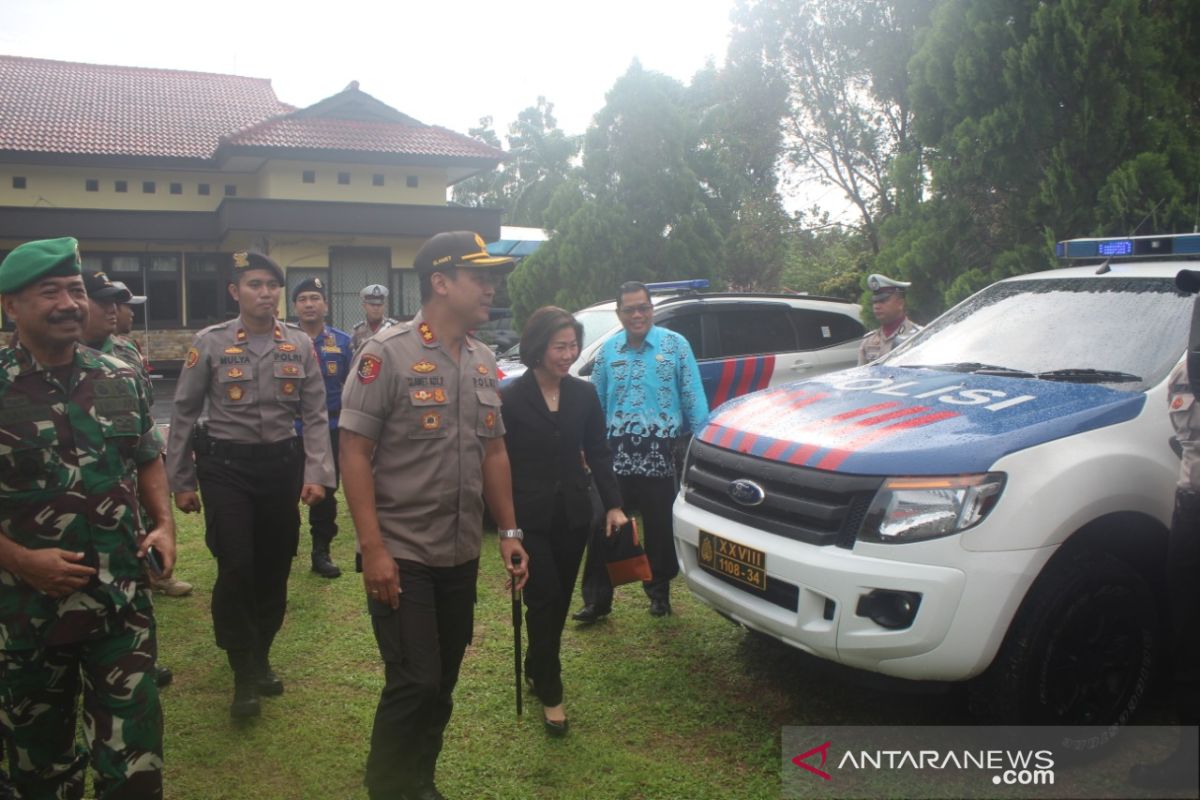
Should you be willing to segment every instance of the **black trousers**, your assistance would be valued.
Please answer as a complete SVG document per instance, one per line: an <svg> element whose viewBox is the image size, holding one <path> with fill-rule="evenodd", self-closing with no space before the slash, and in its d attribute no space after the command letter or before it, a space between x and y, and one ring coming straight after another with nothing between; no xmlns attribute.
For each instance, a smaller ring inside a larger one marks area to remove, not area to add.
<svg viewBox="0 0 1200 800"><path fill-rule="evenodd" d="M560 657L562 632L568 615L571 597L591 527L589 523L571 529L568 525L563 498L558 496L551 529L543 531L526 531L523 544L533 566L523 591L528 637L528 647L524 667L526 673L535 685L539 700L546 706L555 706L563 701Z"/></svg>
<svg viewBox="0 0 1200 800"><path fill-rule="evenodd" d="M1168 542L1167 587L1170 605L1175 692L1181 724L1194 726L1200 724L1200 595L1200 492L1177 488L1174 513Z"/></svg>
<svg viewBox="0 0 1200 800"><path fill-rule="evenodd" d="M217 576L212 595L212 616L217 646L229 651L233 662L235 652L265 657L283 621L287 600L287 582L298 543L300 522L298 504L303 477L303 451L299 444L275 459L233 459L210 454L197 454L197 475L203 498L207 546L217 560Z"/></svg>
<svg viewBox="0 0 1200 800"><path fill-rule="evenodd" d="M340 479L339 456L339 430L333 427L330 431L330 436L335 472L335 482L333 487L326 487L326 495L321 501L309 508L308 516L312 539L312 553L328 552L331 542L338 532L336 520L337 512L337 504L335 493Z"/></svg>
<svg viewBox="0 0 1200 800"><path fill-rule="evenodd" d="M412 561L398 559L401 591L398 610L378 601L367 600L374 633L385 667L385 683L376 711L364 781L372 800L397 797L400 793L432 783L445 728L452 714L452 697L463 657L472 635L478 559L451 567L431 567Z"/></svg>
<svg viewBox="0 0 1200 800"><path fill-rule="evenodd" d="M653 477L617 475L618 482L623 501L623 509L627 515L641 514L642 526L639 530L643 546L649 560L653 577L651 581L643 582L643 589L650 599L669 600L669 582L679 573L673 534L672 507L677 491L676 479L672 477ZM604 524L602 520L592 531L584 571L582 594L584 603L605 610L612 607L613 588L608 578L604 557L605 547Z"/></svg>

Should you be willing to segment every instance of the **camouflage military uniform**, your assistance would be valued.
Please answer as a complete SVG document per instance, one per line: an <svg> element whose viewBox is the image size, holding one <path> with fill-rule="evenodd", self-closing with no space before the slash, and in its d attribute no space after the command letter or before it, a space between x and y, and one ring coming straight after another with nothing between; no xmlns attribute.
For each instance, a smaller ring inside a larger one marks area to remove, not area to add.
<svg viewBox="0 0 1200 800"><path fill-rule="evenodd" d="M153 385L145 360L140 350L134 341L123 336L113 334L109 336L99 351L114 356L132 368L146 391L148 401L152 407L154 400Z"/></svg>
<svg viewBox="0 0 1200 800"><path fill-rule="evenodd" d="M352 329L352 336L351 345L353 354L356 354L364 343L377 333L400 323L399 321L390 317L385 317L381 322L379 327L375 330L371 330L366 320L362 320L355 324Z"/></svg>
<svg viewBox="0 0 1200 800"><path fill-rule="evenodd" d="M81 798L87 754L75 743L76 699L82 686L85 736L96 772L98 797L162 797L162 716L153 672L157 643L151 596L137 551L138 536L136 467L161 456L145 393L132 371L120 362L83 347L77 348L68 381L37 364L22 346L0 349L0 531L27 549L54 547L84 553L83 563L99 570L85 587L61 599L44 594L0 567L0 722L7 730L15 783L24 798Z"/></svg>

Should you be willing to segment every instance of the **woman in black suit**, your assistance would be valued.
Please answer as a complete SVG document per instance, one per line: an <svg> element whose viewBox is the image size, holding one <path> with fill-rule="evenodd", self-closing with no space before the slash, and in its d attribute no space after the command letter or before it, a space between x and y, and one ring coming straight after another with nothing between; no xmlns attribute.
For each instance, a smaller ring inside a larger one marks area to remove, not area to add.
<svg viewBox="0 0 1200 800"><path fill-rule="evenodd" d="M512 470L514 506L531 567L524 594L529 643L524 670L544 708L544 724L549 735L565 736L568 725L563 703L560 656L561 636L592 519L590 483L594 479L606 512L606 523L609 533L626 524L606 436L604 418L593 384L568 374L579 353L583 327L565 310L546 306L533 313L525 326L520 343L520 359L529 369L501 390L507 449Z"/></svg>

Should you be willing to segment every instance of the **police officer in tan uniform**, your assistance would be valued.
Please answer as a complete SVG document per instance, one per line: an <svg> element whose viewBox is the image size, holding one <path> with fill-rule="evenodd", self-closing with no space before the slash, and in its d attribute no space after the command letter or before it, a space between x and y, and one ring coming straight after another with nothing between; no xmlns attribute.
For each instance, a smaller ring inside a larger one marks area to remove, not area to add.
<svg viewBox="0 0 1200 800"><path fill-rule="evenodd" d="M238 719L259 714L259 695L279 695L284 687L269 665L269 650L284 618L288 576L298 543L300 520L296 500L310 506L320 501L335 479L328 430L324 383L311 340L302 332L275 319L285 278L281 268L264 254L235 252L229 291L240 307L239 318L205 328L195 336L178 381L168 447L167 469L177 508L185 512L201 511L197 482L204 495L206 543L217 560L218 574L213 590L212 611L216 643L226 651L236 679L231 715ZM303 441L296 436L295 417L303 419ZM196 426L207 400L208 425Z"/></svg>
<svg viewBox="0 0 1200 800"><path fill-rule="evenodd" d="M858 362L860 366L871 362L888 353L920 331L921 327L907 318L905 293L912 283L895 280L879 274L873 274L868 277L868 287L872 293L872 310L881 327L867 334L860 344Z"/></svg>
<svg viewBox="0 0 1200 800"><path fill-rule="evenodd" d="M386 316L386 303L390 292L385 286L378 284L371 284L359 291L365 318L354 325L351 331L353 352L356 354L364 342L381 330L384 330L399 323L396 319Z"/></svg>
<svg viewBox="0 0 1200 800"><path fill-rule="evenodd" d="M492 351L466 333L487 320L498 276L512 268L512 259L491 257L479 235L463 231L438 234L425 243L415 258L423 306L412 322L397 324L366 342L355 361L344 392L340 421L342 481L357 533L369 611L385 671L385 684L376 713L364 782L372 798L441 798L434 785L434 773L463 655L471 639L484 499L498 525L502 559L520 587L528 567L512 505L511 478ZM525 561L517 570L511 563L516 553Z"/></svg>

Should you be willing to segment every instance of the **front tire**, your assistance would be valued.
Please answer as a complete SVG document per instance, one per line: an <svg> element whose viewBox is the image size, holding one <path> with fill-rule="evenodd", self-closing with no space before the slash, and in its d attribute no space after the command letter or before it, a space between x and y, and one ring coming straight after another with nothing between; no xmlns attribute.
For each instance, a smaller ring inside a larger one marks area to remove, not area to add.
<svg viewBox="0 0 1200 800"><path fill-rule="evenodd" d="M992 666L971 685L971 712L988 722L1009 724L1120 726L1129 722L1145 698L1154 671L1160 645L1156 603L1141 573L1106 553L1083 551L1061 554L1053 559L1029 592Z"/></svg>

